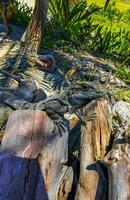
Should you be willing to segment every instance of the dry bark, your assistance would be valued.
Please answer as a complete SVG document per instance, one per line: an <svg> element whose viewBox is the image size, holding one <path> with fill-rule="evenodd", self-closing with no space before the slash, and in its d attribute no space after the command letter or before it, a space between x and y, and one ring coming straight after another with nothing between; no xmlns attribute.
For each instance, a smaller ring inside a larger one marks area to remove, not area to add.
<svg viewBox="0 0 130 200"><path fill-rule="evenodd" d="M38 49L39 49L42 37L42 35L45 30L45 25L47 17L48 6L49 0L36 0L34 9L33 16L30 22L25 35L25 39L26 53L37 54Z"/></svg>

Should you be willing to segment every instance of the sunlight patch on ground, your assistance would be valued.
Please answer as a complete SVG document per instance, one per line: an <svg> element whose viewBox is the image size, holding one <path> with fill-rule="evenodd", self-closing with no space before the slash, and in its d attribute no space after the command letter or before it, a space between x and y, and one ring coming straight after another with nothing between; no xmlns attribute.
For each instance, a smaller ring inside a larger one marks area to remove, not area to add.
<svg viewBox="0 0 130 200"><path fill-rule="evenodd" d="M35 3L35 0L19 0L22 4L23 2L28 4L28 6L33 7L34 7Z"/></svg>
<svg viewBox="0 0 130 200"><path fill-rule="evenodd" d="M129 3L124 1L118 0L117 3L117 7L122 11L124 11L130 9L130 0ZM96 3L101 6L104 6L105 2L105 0L87 0L88 3Z"/></svg>

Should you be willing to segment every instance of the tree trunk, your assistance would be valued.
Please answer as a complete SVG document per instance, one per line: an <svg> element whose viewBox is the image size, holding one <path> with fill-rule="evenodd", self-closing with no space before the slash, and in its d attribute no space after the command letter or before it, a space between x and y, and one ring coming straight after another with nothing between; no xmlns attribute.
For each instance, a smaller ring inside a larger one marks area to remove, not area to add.
<svg viewBox="0 0 130 200"><path fill-rule="evenodd" d="M45 30L45 25L47 17L47 13L48 9L49 0L36 0L35 4L34 13L33 11L33 16L30 22L25 35L25 39L26 51L27 52L32 54L33 53L37 54L38 49L39 49L42 37L42 35Z"/></svg>

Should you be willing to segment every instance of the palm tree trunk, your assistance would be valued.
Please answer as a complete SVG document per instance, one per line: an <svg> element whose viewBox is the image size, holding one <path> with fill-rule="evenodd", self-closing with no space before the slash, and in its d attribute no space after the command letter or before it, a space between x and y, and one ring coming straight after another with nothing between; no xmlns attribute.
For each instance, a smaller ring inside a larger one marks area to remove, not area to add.
<svg viewBox="0 0 130 200"><path fill-rule="evenodd" d="M35 4L34 13L33 11L33 16L28 26L25 37L25 40L27 52L36 53L37 53L38 50L40 45L43 33L45 29L45 25L47 17L47 12L48 8L49 0L36 0Z"/></svg>

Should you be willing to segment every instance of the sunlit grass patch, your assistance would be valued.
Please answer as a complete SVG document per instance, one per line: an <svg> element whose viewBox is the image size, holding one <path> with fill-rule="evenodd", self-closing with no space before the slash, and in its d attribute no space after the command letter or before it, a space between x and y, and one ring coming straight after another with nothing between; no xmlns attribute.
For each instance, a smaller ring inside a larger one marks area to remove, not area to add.
<svg viewBox="0 0 130 200"><path fill-rule="evenodd" d="M122 11L128 11L126 10L130 9L130 0L129 3L121 0L117 0L116 3L117 8L119 8L121 12ZM99 5L100 6L104 6L105 4L105 0L88 0L86 1L90 4L91 3L95 3ZM110 2L116 2L114 0Z"/></svg>

